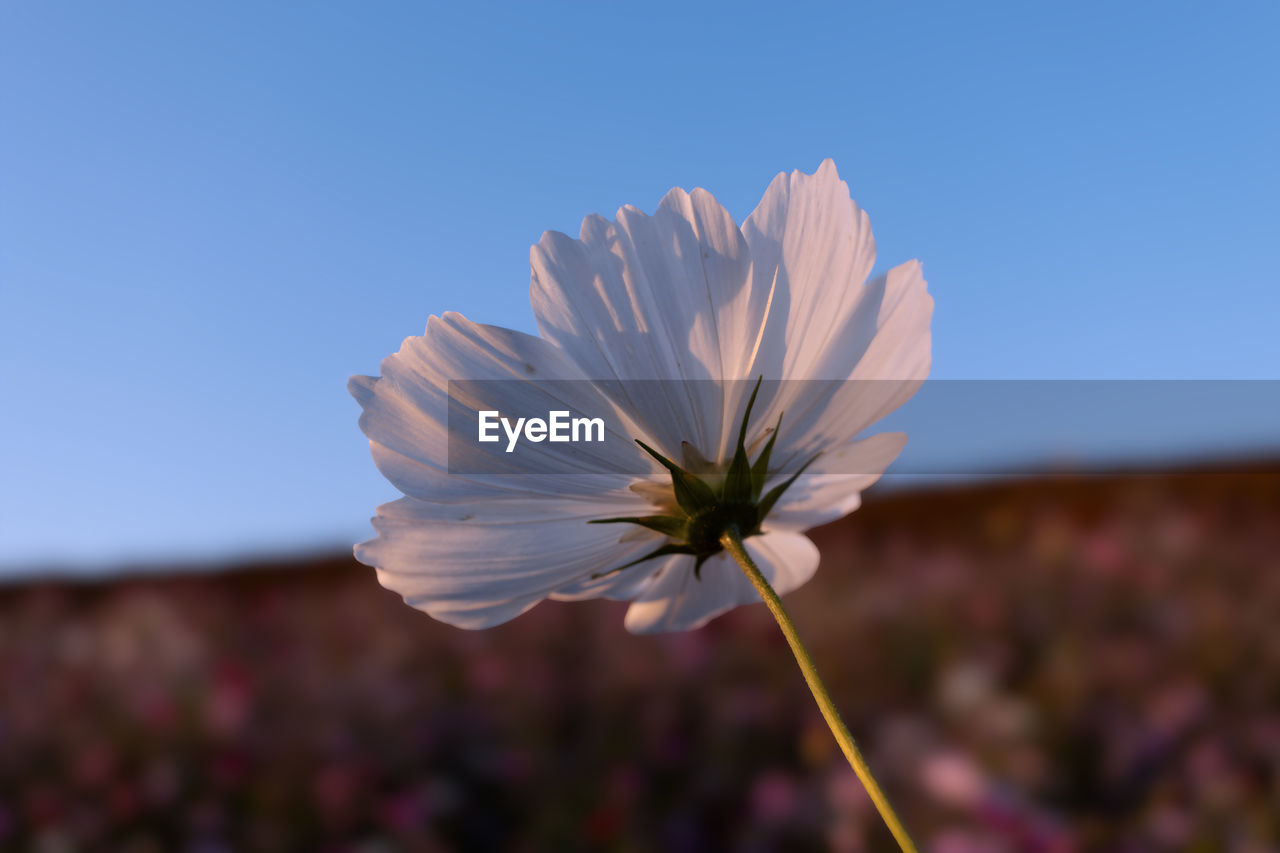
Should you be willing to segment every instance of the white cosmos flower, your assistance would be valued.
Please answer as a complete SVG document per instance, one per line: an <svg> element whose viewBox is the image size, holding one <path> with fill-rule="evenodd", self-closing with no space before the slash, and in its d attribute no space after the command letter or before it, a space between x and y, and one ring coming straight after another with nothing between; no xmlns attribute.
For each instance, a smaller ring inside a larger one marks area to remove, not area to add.
<svg viewBox="0 0 1280 853"><path fill-rule="evenodd" d="M381 377L353 377L349 388L365 410L360 421L379 469L406 496L379 508L373 523L379 536L355 548L357 559L376 568L381 582L436 619L465 628L484 628L511 619L544 599L618 598L631 601L625 624L633 632L691 629L737 605L761 601L758 593L725 551L706 556L695 576L695 556L671 553L613 571L654 551L667 537L640 526L588 522L669 512L672 505L672 477L654 462L650 476L599 473L587 455L582 477L542 477L537 444L523 458L529 478L449 474L448 431L449 380L529 379L529 409L546 411L544 381L577 379L594 400L577 402L576 411L609 411L608 425L678 461L686 442L724 471L734 453L744 395L664 393L687 380L901 380L871 384L839 406L816 406L777 382L771 399L762 397L751 420L748 447L760 448L783 409L787 415L772 455L781 470L785 461L822 452L804 475L782 495L745 545L779 594L795 589L813 576L820 556L804 531L857 509L861 492L878 478L906 442L902 434L859 435L912 394L929 372L931 301L918 262L911 261L869 281L875 250L868 221L829 159L813 174L778 174L741 228L707 191L672 189L652 216L624 206L613 221L592 215L583 222L579 239L548 231L531 250L531 298L541 336L475 323L455 313L430 318L424 336L408 338L382 365ZM624 389L653 388L642 400ZM679 380L628 386L627 380Z"/></svg>

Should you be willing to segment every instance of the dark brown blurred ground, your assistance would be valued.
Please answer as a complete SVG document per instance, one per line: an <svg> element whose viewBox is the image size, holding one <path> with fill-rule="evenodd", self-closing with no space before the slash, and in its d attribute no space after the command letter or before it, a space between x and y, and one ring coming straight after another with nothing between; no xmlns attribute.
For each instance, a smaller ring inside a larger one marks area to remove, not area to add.
<svg viewBox="0 0 1280 853"><path fill-rule="evenodd" d="M546 604L498 630L468 634L433 622L376 585L371 570L342 559L216 575L0 588L0 849L75 850L883 850L890 845L816 712L778 631L762 607L743 608L695 633L643 638L626 635L617 603ZM868 757L923 845L937 851L1069 850L1280 850L1280 477L1242 474L1026 482L906 495L872 492L856 515L814 533L825 557L817 578L787 601Z"/></svg>

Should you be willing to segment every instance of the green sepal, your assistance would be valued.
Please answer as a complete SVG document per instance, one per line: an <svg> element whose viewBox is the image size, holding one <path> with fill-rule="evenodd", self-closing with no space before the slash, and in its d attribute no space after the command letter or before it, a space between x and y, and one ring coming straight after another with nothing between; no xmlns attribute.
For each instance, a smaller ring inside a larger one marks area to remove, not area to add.
<svg viewBox="0 0 1280 853"><path fill-rule="evenodd" d="M758 505L759 515L761 519L766 517L778 499L813 462L818 458L819 454L811 458L805 463L790 477L785 481L772 489L765 495Z"/></svg>
<svg viewBox="0 0 1280 853"><path fill-rule="evenodd" d="M783 413L780 413L774 429L760 455L751 468L751 502L759 502L768 474L768 467L771 455L779 432Z"/></svg>
<svg viewBox="0 0 1280 853"><path fill-rule="evenodd" d="M621 517L590 520L586 523L593 524L625 523L634 524L652 530L677 539L683 539L687 537L688 519L684 517L669 515L656 515L641 517Z"/></svg>
<svg viewBox="0 0 1280 853"><path fill-rule="evenodd" d="M691 515L716 504L716 495L708 484L686 472L676 464L637 438L637 444L665 467L671 474L674 497L681 509Z"/></svg>
<svg viewBox="0 0 1280 853"><path fill-rule="evenodd" d="M733 458L726 474L722 492L724 503L732 505L750 502L753 483L752 478L752 468L745 446L745 441L750 418L763 377L761 376L758 380L747 403L740 427L738 439Z"/></svg>
<svg viewBox="0 0 1280 853"><path fill-rule="evenodd" d="M593 579L605 577L649 560L670 555L695 556L694 575L700 581L704 561L724 550L720 538L722 528L740 529L742 538L760 534L762 522L782 495L819 456L812 457L790 477L761 497L769 475L769 466L781 425L781 413L756 462L751 462L745 445L751 417L763 379L762 375L757 381L745 407L733 456L719 485L713 486L699 477L698 473L714 474L715 466L703 457L693 445L682 441L683 468L637 438L636 443L670 472L673 496L680 509L649 516L619 517L589 520L593 524L621 523L634 524L667 536L669 541L644 556L608 571L591 575Z"/></svg>

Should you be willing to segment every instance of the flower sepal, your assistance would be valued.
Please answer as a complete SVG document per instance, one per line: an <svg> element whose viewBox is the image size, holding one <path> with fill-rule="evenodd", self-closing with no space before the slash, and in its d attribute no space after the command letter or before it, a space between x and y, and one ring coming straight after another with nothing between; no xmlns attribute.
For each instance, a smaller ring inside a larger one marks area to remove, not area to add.
<svg viewBox="0 0 1280 853"><path fill-rule="evenodd" d="M721 536L733 527L745 538L761 533L761 524L779 498L817 457L813 457L789 478L765 493L769 463L781 423L781 414L758 458L752 463L746 449L746 437L752 410L762 381L762 376L757 382L748 401L740 427L734 456L718 483L713 483L681 466L637 438L636 443L662 465L671 475L673 496L679 512L637 517L624 517L590 520L591 524L628 523L656 531L668 537L668 541L650 553L609 571L595 574L593 578L609 575L652 559L673 554L687 554L695 557L694 574L700 581L703 562L723 550ZM691 455L691 447L685 446L686 457ZM692 458L701 458L694 451Z"/></svg>

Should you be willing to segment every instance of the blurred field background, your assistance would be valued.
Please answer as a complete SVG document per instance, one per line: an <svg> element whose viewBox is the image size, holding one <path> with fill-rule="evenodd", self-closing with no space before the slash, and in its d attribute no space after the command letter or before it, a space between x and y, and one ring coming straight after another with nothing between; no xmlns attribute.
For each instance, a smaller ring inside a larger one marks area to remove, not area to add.
<svg viewBox="0 0 1280 853"><path fill-rule="evenodd" d="M545 604L500 629L470 634L433 622L378 586L371 571L338 554L331 559L214 572L75 582L12 582L0 589L0 849L49 851L824 850L888 850L891 843L824 726L765 608L742 608L694 633L630 637L617 603ZM824 556L817 578L787 600L853 730L922 846L935 851L1265 851L1280 847L1280 476L1242 471L1233 473L1049 479L870 494L859 512L814 534Z"/></svg>

